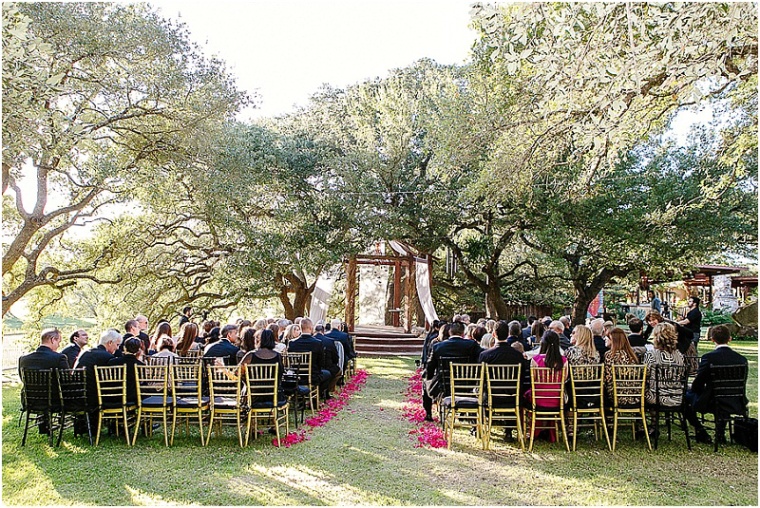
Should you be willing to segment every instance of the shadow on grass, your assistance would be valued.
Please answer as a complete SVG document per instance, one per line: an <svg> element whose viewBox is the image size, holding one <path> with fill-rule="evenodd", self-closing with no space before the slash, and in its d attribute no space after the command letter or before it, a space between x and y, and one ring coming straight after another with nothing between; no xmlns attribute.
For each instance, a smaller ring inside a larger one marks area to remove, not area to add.
<svg viewBox="0 0 760 508"><path fill-rule="evenodd" d="M466 429L456 432L451 450L416 448L408 432L413 428L399 414L407 380L414 368L413 358L361 359L360 366L372 372L367 384L327 426L313 430L310 440L285 449L271 446L271 436L264 436L241 450L234 429L226 428L222 437L213 437L208 447L201 447L196 427L187 438L178 433L173 447L165 449L160 431L151 438L140 438L134 448L104 435L99 448L89 447L86 438L73 438L69 429L60 448L50 448L34 430L26 447L20 447L21 429L15 425L18 408L18 387L3 388L3 500L8 505L84 504L107 505L159 504L163 503L215 505L289 505L354 504L395 505L658 504L757 504L757 457L736 446L728 446L716 455L706 445L696 445L693 452L686 450L681 432L675 431L671 443L662 437L659 451L648 452L643 441L632 442L629 431L620 436L616 454L609 453L603 441L595 442L588 436L579 437L578 452L565 452L563 443L537 443L531 455L493 435L493 451L484 451Z"/></svg>

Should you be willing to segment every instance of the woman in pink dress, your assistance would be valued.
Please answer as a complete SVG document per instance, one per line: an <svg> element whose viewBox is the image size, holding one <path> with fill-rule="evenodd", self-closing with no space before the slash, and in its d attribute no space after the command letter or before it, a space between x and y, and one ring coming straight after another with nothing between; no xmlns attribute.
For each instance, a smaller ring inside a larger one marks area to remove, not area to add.
<svg viewBox="0 0 760 508"><path fill-rule="evenodd" d="M543 367L552 369L558 374L566 368L567 360L561 353L559 336L556 332L549 330L544 333L541 340L541 345L540 352L531 359L531 367ZM556 383L536 384L536 391L541 393L542 397L558 397L560 393L562 382L560 381ZM536 406L545 407L555 407L555 399L548 399L540 398L536 400ZM556 437L552 426L549 432L549 441L554 442ZM530 406L532 404L531 397L531 390L525 391L525 396ZM538 434L545 429L540 430L537 426L536 433Z"/></svg>

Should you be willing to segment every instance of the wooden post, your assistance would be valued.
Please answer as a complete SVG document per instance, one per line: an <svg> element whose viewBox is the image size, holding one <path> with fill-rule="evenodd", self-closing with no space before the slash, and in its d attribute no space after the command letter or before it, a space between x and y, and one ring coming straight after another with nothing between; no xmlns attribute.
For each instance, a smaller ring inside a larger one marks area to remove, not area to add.
<svg viewBox="0 0 760 508"><path fill-rule="evenodd" d="M355 306L357 266L356 258L353 254L349 259L346 272L347 280L346 294L345 315L345 319L348 326L348 331L353 332L355 323Z"/></svg>
<svg viewBox="0 0 760 508"><path fill-rule="evenodd" d="M405 332L410 334L412 327L413 312L414 308L413 305L414 295L416 291L416 266L414 262L414 258L410 256L408 259L407 273L407 277L405 289L406 289L405 312Z"/></svg>
<svg viewBox="0 0 760 508"><path fill-rule="evenodd" d="M397 310L400 309L402 296L401 287L401 272L402 268L400 262L396 261L394 265L393 302L394 310L392 313L392 323L394 327L400 327L400 312Z"/></svg>

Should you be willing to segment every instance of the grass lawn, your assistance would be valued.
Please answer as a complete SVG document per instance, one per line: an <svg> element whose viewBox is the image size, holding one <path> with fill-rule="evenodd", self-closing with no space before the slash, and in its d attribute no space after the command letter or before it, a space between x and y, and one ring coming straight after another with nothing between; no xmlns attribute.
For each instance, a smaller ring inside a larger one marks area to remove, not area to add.
<svg viewBox="0 0 760 508"><path fill-rule="evenodd" d="M231 428L220 438L212 436L210 446L202 447L196 432L188 438L179 433L172 448L165 449L160 431L151 439L139 438L134 448L104 435L98 448L90 447L85 438L74 438L69 429L60 448L52 448L32 429L26 447L20 447L21 430L16 424L19 406L19 386L3 385L3 503L7 505L144 505L167 504L240 505L320 505L324 504L429 505L758 505L758 456L737 445L723 446L716 455L711 446L694 444L690 453L680 430L674 430L673 441L661 437L659 450L648 453L644 441L632 441L629 430L623 432L614 455L591 438L579 439L578 452L565 453L563 445L538 442L530 455L496 437L487 453L463 430L456 434L452 450L417 448L408 433L414 427L402 418L403 392L414 367L412 358L361 359L360 366L371 373L368 382L335 419L311 433L311 439L288 448L274 448L268 436L241 450ZM752 416L757 416L757 343L734 343L734 347L751 359L749 390Z"/></svg>

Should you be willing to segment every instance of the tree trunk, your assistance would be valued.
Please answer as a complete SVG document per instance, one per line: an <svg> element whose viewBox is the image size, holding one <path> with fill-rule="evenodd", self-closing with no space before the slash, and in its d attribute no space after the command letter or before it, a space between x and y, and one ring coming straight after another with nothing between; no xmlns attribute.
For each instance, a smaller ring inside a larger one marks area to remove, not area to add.
<svg viewBox="0 0 760 508"><path fill-rule="evenodd" d="M489 318L498 320L503 319L509 319L508 313L509 313L508 307L502 297L498 280L489 278L486 297L488 316Z"/></svg>

